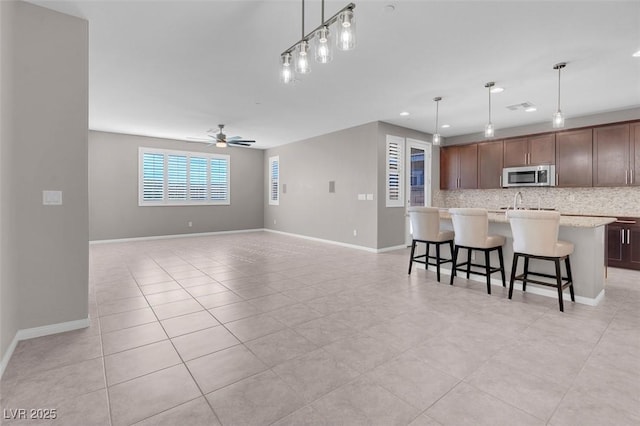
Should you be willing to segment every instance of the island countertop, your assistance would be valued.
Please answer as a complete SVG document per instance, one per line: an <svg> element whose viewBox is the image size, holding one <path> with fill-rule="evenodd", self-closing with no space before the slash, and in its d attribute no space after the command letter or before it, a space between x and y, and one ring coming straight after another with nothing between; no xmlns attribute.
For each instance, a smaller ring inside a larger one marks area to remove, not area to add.
<svg viewBox="0 0 640 426"><path fill-rule="evenodd" d="M560 220L560 227L593 228L603 226L616 221L617 219L613 217L585 216L569 215L561 215ZM488 209L488 218L489 222L498 223L509 223L509 221L505 214L506 210L494 210ZM447 209L440 209L440 219L450 219L451 217Z"/></svg>

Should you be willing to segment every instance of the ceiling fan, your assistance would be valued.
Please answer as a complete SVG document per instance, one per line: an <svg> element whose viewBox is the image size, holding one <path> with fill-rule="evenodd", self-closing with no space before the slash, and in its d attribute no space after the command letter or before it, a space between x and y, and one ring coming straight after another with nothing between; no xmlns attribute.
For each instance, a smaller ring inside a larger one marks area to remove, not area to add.
<svg viewBox="0 0 640 426"><path fill-rule="evenodd" d="M208 146L214 145L218 147L224 148L230 145L235 146L251 146L251 144L255 143L255 140L246 140L239 136L235 136L227 138L226 134L223 133L224 124L219 124L217 129L209 129L207 132L209 137L215 141L209 143ZM210 141L206 139L194 138L186 138L192 141Z"/></svg>

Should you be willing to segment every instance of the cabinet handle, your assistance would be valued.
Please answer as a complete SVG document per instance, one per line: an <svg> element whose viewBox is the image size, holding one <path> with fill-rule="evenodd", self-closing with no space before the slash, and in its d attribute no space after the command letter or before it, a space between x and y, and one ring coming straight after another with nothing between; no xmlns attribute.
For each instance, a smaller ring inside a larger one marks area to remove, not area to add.
<svg viewBox="0 0 640 426"><path fill-rule="evenodd" d="M526 155L528 156L527 163L528 164L530 165L531 164L531 160L530 158L531 154L529 153Z"/></svg>
<svg viewBox="0 0 640 426"><path fill-rule="evenodd" d="M625 185L629 184L628 183L628 170L625 170Z"/></svg>
<svg viewBox="0 0 640 426"><path fill-rule="evenodd" d="M627 236L627 244L630 244L630 229L628 229L626 230Z"/></svg>
<svg viewBox="0 0 640 426"><path fill-rule="evenodd" d="M624 233L624 229L621 229L621 244L623 245L625 244Z"/></svg>
<svg viewBox="0 0 640 426"><path fill-rule="evenodd" d="M634 182L634 171L632 168L630 171L630 184L633 184Z"/></svg>
<svg viewBox="0 0 640 426"><path fill-rule="evenodd" d="M499 178L499 186L502 187L502 175L500 175Z"/></svg>
<svg viewBox="0 0 640 426"><path fill-rule="evenodd" d="M555 181L556 186L559 186L559 173L556 173L556 183Z"/></svg>

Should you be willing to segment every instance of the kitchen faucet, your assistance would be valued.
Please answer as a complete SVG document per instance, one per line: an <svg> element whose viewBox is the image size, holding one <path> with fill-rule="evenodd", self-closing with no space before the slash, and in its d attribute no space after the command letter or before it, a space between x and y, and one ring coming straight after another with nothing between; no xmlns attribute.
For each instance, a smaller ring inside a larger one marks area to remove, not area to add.
<svg viewBox="0 0 640 426"><path fill-rule="evenodd" d="M514 199L514 210L516 210L518 209L517 205L522 203L523 199L523 196L520 190L515 194ZM518 202L519 200L519 203Z"/></svg>

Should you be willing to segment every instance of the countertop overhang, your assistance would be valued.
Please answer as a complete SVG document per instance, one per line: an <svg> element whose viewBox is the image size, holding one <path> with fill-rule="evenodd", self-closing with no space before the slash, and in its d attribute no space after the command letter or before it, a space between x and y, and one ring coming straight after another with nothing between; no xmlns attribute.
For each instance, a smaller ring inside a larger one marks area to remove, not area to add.
<svg viewBox="0 0 640 426"><path fill-rule="evenodd" d="M617 219L613 217L585 216L567 215L561 214L560 221L560 226L568 227L589 228L593 228L607 225L616 221ZM492 210L488 209L488 218L489 222L498 223L510 223L506 215L506 210ZM448 209L440 209L440 219L451 219Z"/></svg>

